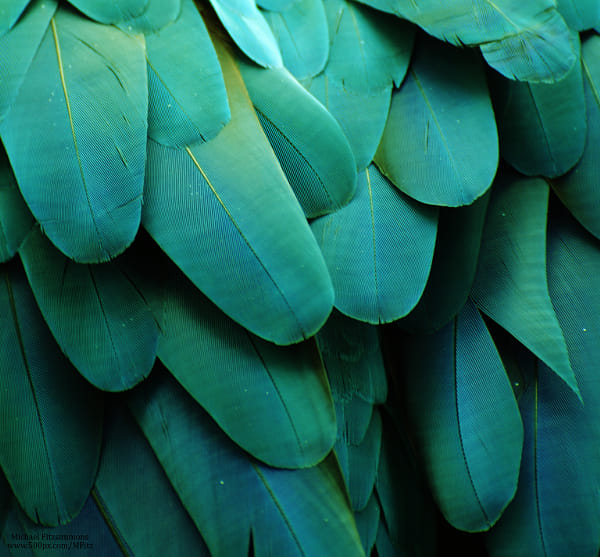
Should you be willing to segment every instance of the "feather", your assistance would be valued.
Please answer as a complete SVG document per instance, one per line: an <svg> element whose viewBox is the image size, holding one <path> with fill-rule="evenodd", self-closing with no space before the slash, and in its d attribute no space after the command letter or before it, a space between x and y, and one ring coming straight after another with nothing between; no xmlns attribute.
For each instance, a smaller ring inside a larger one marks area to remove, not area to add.
<svg viewBox="0 0 600 557"><path fill-rule="evenodd" d="M90 18L104 24L115 24L130 19L138 17L147 9L150 0L120 0L113 2L107 2L104 0L68 0L71 4Z"/></svg>
<svg viewBox="0 0 600 557"><path fill-rule="evenodd" d="M49 24L50 20L56 11L57 5L55 0L39 0L32 3L16 26L4 37L0 29L0 124L9 111L19 91L36 52Z"/></svg>
<svg viewBox="0 0 600 557"><path fill-rule="evenodd" d="M576 31L583 31L591 29L600 22L600 3L596 0L557 0L557 6L558 10L569 26Z"/></svg>
<svg viewBox="0 0 600 557"><path fill-rule="evenodd" d="M239 67L253 105L267 137L291 186L307 217L312 218L337 210L348 203L356 191L356 164L349 144L337 122L312 96L307 93L285 69L262 69L241 61Z"/></svg>
<svg viewBox="0 0 600 557"><path fill-rule="evenodd" d="M322 0L296 0L290 7L280 11L268 11L263 13L270 27L279 46L285 67L299 80L315 76L323 70L327 62L329 54L329 36L326 15Z"/></svg>
<svg viewBox="0 0 600 557"><path fill-rule="evenodd" d="M161 332L158 349L159 358L184 388L211 416L232 440L256 458L272 466L290 468L311 466L322 460L332 449L335 439L336 428L334 408L322 363L313 341L287 347L276 346L256 337L230 320L207 299L179 272L164 264L169 276L162 290L157 282L142 278L147 273L140 269L135 280L157 315Z"/></svg>
<svg viewBox="0 0 600 557"><path fill-rule="evenodd" d="M549 297L546 276L546 229L549 188L542 180L534 178L524 178L505 172L500 175L494 186L484 227L478 266L471 293L471 297L481 311L508 331L553 369L575 393L579 394L577 383L570 363L564 339Z"/></svg>
<svg viewBox="0 0 600 557"><path fill-rule="evenodd" d="M149 34L156 33L171 24L180 17L182 6L182 0L148 0L148 5L146 10L138 16L116 25L123 30L131 34L136 34L140 33Z"/></svg>
<svg viewBox="0 0 600 557"><path fill-rule="evenodd" d="M429 333L438 330L451 321L464 305L471 290L476 270L485 218L490 196L488 192L468 206L453 208L441 208L436 243L430 274L422 296L415 308L404 318L397 322L398 327L408 332Z"/></svg>
<svg viewBox="0 0 600 557"><path fill-rule="evenodd" d="M0 262L5 262L14 256L21 243L34 224L34 220L21 195L13 173L4 150L0 144Z"/></svg>
<svg viewBox="0 0 600 557"><path fill-rule="evenodd" d="M325 264L300 208L262 131L231 55L219 50L233 118L217 137L209 142L179 150L165 148L154 142L149 142L143 224L160 246L199 288L228 315L255 334L279 344L289 344L313 336L330 314L333 301L333 290Z"/></svg>
<svg viewBox="0 0 600 557"><path fill-rule="evenodd" d="M329 457L316 467L296 470L273 469L261 464L233 445L196 403L165 373L155 368L150 380L144 384L144 388L135 392L130 404L136 418L176 491L199 529L213 555L246 555L251 534L256 556L273 555L326 555L336 553L347 556L362 555L362 547L354 525L349 502L334 458Z"/></svg>
<svg viewBox="0 0 600 557"><path fill-rule="evenodd" d="M502 157L521 173L528 175L539 175L555 177L565 173L577 163L584 150L586 139L586 106L584 94L581 65L578 61L562 81L551 84L521 83L498 76L490 85L496 113L501 116L498 120L498 129L500 141L500 150Z"/></svg>
<svg viewBox="0 0 600 557"><path fill-rule="evenodd" d="M192 0L183 0L180 15L174 23L154 34L146 35L149 98L148 111L148 135L154 140L170 147L180 147L211 140L231 118L222 72L210 37L202 19ZM182 66L186 68L185 72L180 71Z"/></svg>
<svg viewBox="0 0 600 557"><path fill-rule="evenodd" d="M368 167L374 156L382 136L388 115L390 105L392 89L391 85L378 92L366 93L351 92L346 88L329 79L325 72L303 83L309 92L321 102L333 117L337 120L348 140L355 158L358 171L363 171Z"/></svg>
<svg viewBox="0 0 600 557"><path fill-rule="evenodd" d="M422 35L416 46L410 70L400 90L393 93L389 117L374 161L379 168L403 192L424 203L448 206L468 205L483 194L491 185L498 163L498 140L493 111L482 66L472 53L458 50Z"/></svg>
<svg viewBox="0 0 600 557"><path fill-rule="evenodd" d="M276 11L283 11L288 9L292 7L298 0L257 0L256 3L259 7L265 10Z"/></svg>
<svg viewBox="0 0 600 557"><path fill-rule="evenodd" d="M52 338L36 305L22 270L16 262L4 266L1 271L0 304L0 382L4 387L0 391L0 440L0 464L20 505L31 519L41 524L54 525L67 522L77 515L84 503L92 486L99 458L102 427L102 398L69 364Z"/></svg>
<svg viewBox="0 0 600 557"><path fill-rule="evenodd" d="M256 63L264 67L281 67L283 63L277 42L268 24L263 15L256 6L254 0L209 0L221 22L240 50Z"/></svg>
<svg viewBox="0 0 600 557"><path fill-rule="evenodd" d="M406 22L386 17L365 7L346 0L327 0L326 7L331 45L329 59L326 69L328 78L352 92L367 94L376 94L390 86L394 81L399 87L407 71L413 46L415 27Z"/></svg>
<svg viewBox="0 0 600 557"><path fill-rule="evenodd" d="M355 518L357 529L363 545L365 555L371 555L376 540L381 514L380 506L375 494L373 492L365 508L361 511L355 512Z"/></svg>
<svg viewBox="0 0 600 557"><path fill-rule="evenodd" d="M600 37L596 35L591 35L582 43L582 61L585 102L587 109L587 134L583 154L579 162L571 172L551 182L553 189L562 202L584 227L599 239L600 237L600 197L597 185L600 171Z"/></svg>
<svg viewBox="0 0 600 557"><path fill-rule="evenodd" d="M482 318L473 303L469 301L454 320L436 334L429 336L409 336L401 339L402 367L401 383L412 431L435 499L446 520L456 528L470 532L488 530L500 517L516 492L523 439L523 432L518 407L499 355Z"/></svg>
<svg viewBox="0 0 600 557"><path fill-rule="evenodd" d="M143 41L130 37L113 27L96 24L65 10L59 10L53 18L10 112L0 126L0 133L23 195L32 212L54 244L69 257L82 262L105 261L122 252L133 240L140 222L145 155L147 95Z"/></svg>
<svg viewBox="0 0 600 557"><path fill-rule="evenodd" d="M72 262L52 246L38 229L34 229L21 247L20 254L30 284L38 305L51 331L62 350L82 375L97 388L110 391L119 391L131 388L149 374L154 362L158 340L158 328L149 307L116 261L100 265L83 265Z"/></svg>
<svg viewBox="0 0 600 557"><path fill-rule="evenodd" d="M357 192L354 198L347 206L335 213L313 221L312 230L320 245L331 274L335 292L335 307L348 316L373 324L390 322L406 315L417 303L422 294L430 269L435 242L438 212L437 208L424 206L405 196L395 188L372 165L360 175Z"/></svg>
<svg viewBox="0 0 600 557"><path fill-rule="evenodd" d="M4 0L4 5L0 13L0 38L5 34L11 31L29 4L30 0Z"/></svg>
<svg viewBox="0 0 600 557"><path fill-rule="evenodd" d="M143 435L129 413L118 405L114 406L107 415L104 446L97 477L92 493L94 503L101 512L112 534L126 555L162 556L167 555L194 555L209 557L209 552L195 525L186 511Z"/></svg>
<svg viewBox="0 0 600 557"><path fill-rule="evenodd" d="M507 77L521 81L552 82L561 80L577 60L568 27L560 15L553 0L530 0L526 2L515 0L476 0L463 0L441 3L436 0L359 0L376 8L394 13L419 25L429 34L456 45L479 46L487 62L496 70Z"/></svg>

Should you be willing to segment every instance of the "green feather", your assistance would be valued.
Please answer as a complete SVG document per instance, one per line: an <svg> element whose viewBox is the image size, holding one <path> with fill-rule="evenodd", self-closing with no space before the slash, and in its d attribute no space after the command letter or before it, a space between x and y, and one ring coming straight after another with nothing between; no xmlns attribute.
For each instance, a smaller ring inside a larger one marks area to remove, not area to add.
<svg viewBox="0 0 600 557"><path fill-rule="evenodd" d="M334 458L329 457L316 467L297 470L273 469L261 464L233 445L196 403L165 373L155 368L150 381L130 401L135 416L180 498L197 525L212 555L247 555L251 535L256 557L271 555L330 555L336 553L347 556L362 555L362 547L354 525L349 502Z"/></svg>
<svg viewBox="0 0 600 557"><path fill-rule="evenodd" d="M214 140L183 150L169 149L149 141L143 222L145 227L168 255L207 296L232 318L259 336L280 344L297 342L314 334L325 321L332 308L333 291L327 269L302 212L259 124L231 55L221 51L220 55L232 111L232 120Z"/></svg>
<svg viewBox="0 0 600 557"><path fill-rule="evenodd" d="M521 83L505 79L499 76L490 83L496 113L502 117L498 119L498 129L500 141L500 150L502 157L521 173L528 175L539 175L555 177L565 173L576 164L582 155L586 141L586 105L584 94L581 65L578 61L563 80L552 84Z"/></svg>
<svg viewBox="0 0 600 557"><path fill-rule="evenodd" d="M146 37L148 68L149 103L148 110L148 136L154 140L171 147L182 147L214 138L231 117L222 72L210 37L202 19L192 0L183 0L181 12L177 20L167 27Z"/></svg>
<svg viewBox="0 0 600 557"><path fill-rule="evenodd" d="M360 174L357 192L354 198L347 206L335 213L313 221L312 230L320 245L331 274L335 292L335 307L348 316L373 324L390 322L406 315L417 303L422 294L430 269L436 237L438 210L418 203L396 190L373 165Z"/></svg>
<svg viewBox="0 0 600 557"><path fill-rule="evenodd" d="M576 31L583 31L591 29L600 23L600 3L596 0L557 0L556 4L559 11L569 26Z"/></svg>
<svg viewBox="0 0 600 557"><path fill-rule="evenodd" d="M180 17L182 6L182 0L148 0L148 5L146 10L138 16L127 20L117 25L122 30L131 34L136 34L140 33L149 34L156 33L171 24Z"/></svg>
<svg viewBox="0 0 600 557"><path fill-rule="evenodd" d="M32 212L54 244L71 258L84 262L105 261L122 252L133 240L140 222L146 139L147 90L143 41L130 37L113 27L96 24L65 10L59 10L53 18L10 112L0 127L1 135L23 195Z"/></svg>
<svg viewBox="0 0 600 557"><path fill-rule="evenodd" d="M11 31L22 15L30 1L31 0L4 0L2 9L0 11L0 37L5 34Z"/></svg>
<svg viewBox="0 0 600 557"><path fill-rule="evenodd" d="M296 0L291 6L284 10L278 11L267 11L263 13L273 32L279 46L285 67L299 80L315 76L323 70L327 62L329 54L329 35L323 0Z"/></svg>
<svg viewBox="0 0 600 557"><path fill-rule="evenodd" d="M28 70L57 6L56 0L39 0L32 3L16 26L7 34L3 36L0 30L0 123L5 117L17 96Z"/></svg>
<svg viewBox="0 0 600 557"><path fill-rule="evenodd" d="M247 64L241 61L240 68L246 87L264 131L295 194L307 217L312 218L335 211L348 203L353 196L356 188L356 165L350 146L339 125L323 106L307 93L285 69L267 70Z"/></svg>
<svg viewBox="0 0 600 557"><path fill-rule="evenodd" d="M259 7L265 10L276 11L283 11L288 9L292 7L299 0L257 0L256 3Z"/></svg>
<svg viewBox="0 0 600 557"><path fill-rule="evenodd" d="M147 8L149 0L121 0L110 2L103 0L69 0L70 3L90 18L104 24L114 24L122 22L124 20L132 19L140 16Z"/></svg>
<svg viewBox="0 0 600 557"><path fill-rule="evenodd" d="M387 124L374 160L382 172L399 188L412 197L424 203L447 206L468 205L483 194L491 185L498 163L498 140L493 111L482 66L476 56L422 36L417 43L410 70L399 91L394 92Z"/></svg>
<svg viewBox="0 0 600 557"><path fill-rule="evenodd" d="M600 196L598 188L598 176L600 176L600 36L592 35L583 41L582 48L582 61L585 102L587 110L587 134L583 154L578 164L566 175L551 182L552 187L562 202L584 227L598 238L600 238Z"/></svg>
<svg viewBox="0 0 600 557"><path fill-rule="evenodd" d="M53 526L69 521L78 514L86 499L93 483L99 458L102 426L102 398L69 364L52 337L36 305L23 272L16 262L2 268L0 279L0 382L4 387L0 391L0 464L20 505L31 519L40 523Z"/></svg>
<svg viewBox="0 0 600 557"><path fill-rule="evenodd" d="M435 499L446 520L456 528L472 532L489 529L500 517L516 492L523 439L523 431L516 401L497 350L481 316L473 303L469 301L453 322L432 336L406 336L401 344L403 371L401 382L412 430Z"/></svg>
<svg viewBox="0 0 600 557"><path fill-rule="evenodd" d="M471 295L472 299L482 311L514 336L553 369L575 393L579 394L577 383L570 363L564 339L549 297L546 276L546 229L549 188L541 179L518 177L508 172L503 172L494 185L483 233L479 261Z"/></svg>
<svg viewBox="0 0 600 557"><path fill-rule="evenodd" d="M30 234L20 249L20 255L37 303L49 327L62 350L84 377L98 388L110 391L119 391L131 388L149 374L154 362L158 338L158 328L147 304L123 272L116 261L100 265L85 265L72 262L57 250L36 228Z"/></svg>
<svg viewBox="0 0 600 557"><path fill-rule="evenodd" d="M355 521L366 555L370 555L375 544L381 515L380 505L374 492L370 498L365 508L361 511L355 512Z"/></svg>

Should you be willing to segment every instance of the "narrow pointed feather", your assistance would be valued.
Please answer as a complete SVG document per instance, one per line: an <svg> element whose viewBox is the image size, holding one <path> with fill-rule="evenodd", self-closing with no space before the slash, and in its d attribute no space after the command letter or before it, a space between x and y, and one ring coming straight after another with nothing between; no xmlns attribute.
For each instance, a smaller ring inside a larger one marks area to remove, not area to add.
<svg viewBox="0 0 600 557"><path fill-rule="evenodd" d="M345 0L327 0L326 7L331 46L326 72L329 78L350 91L366 94L375 94L388 87L394 82L398 85L402 82L408 68L414 41L415 27L408 22L386 16L353 2Z"/></svg>
<svg viewBox="0 0 600 557"><path fill-rule="evenodd" d="M263 13L278 43L285 67L299 80L315 76L323 70L327 62L329 54L329 34L323 0L296 0L290 7L280 11L267 11Z"/></svg>
<svg viewBox="0 0 600 557"><path fill-rule="evenodd" d="M261 69L241 61L239 66L251 100L267 137L291 186L307 217L312 218L335 211L348 203L356 190L356 165L351 148L338 123L285 69Z"/></svg>
<svg viewBox="0 0 600 557"><path fill-rule="evenodd" d="M182 5L182 0L148 0L148 5L146 10L138 16L120 23L118 27L131 34L136 34L140 33L149 34L156 33L165 27L177 20L181 13Z"/></svg>
<svg viewBox="0 0 600 557"><path fill-rule="evenodd" d="M374 160L382 172L403 192L424 203L448 206L468 205L483 194L490 186L495 174L498 162L498 141L494 115L482 65L475 55L422 36L417 44L410 70L400 90L394 92L389 115L382 139Z"/></svg>
<svg viewBox="0 0 600 557"><path fill-rule="evenodd" d="M363 171L372 161L383 134L390 106L392 89L391 85L377 92L365 93L353 92L329 79L325 72L303 83L308 91L323 104L340 125L349 142L355 158L358 171Z"/></svg>
<svg viewBox="0 0 600 557"><path fill-rule="evenodd" d="M498 129L500 141L500 152L504 159L520 172L527 175L541 175L549 177L555 177L565 173L577 163L584 150L586 139L586 110L581 65L578 61L562 81L550 84L521 83L499 77L491 82L492 97L498 118Z"/></svg>
<svg viewBox="0 0 600 557"><path fill-rule="evenodd" d="M591 29L597 25L600 21L600 5L597 0L557 0L557 6L558 10L561 14L570 28L576 31L583 31Z"/></svg>
<svg viewBox="0 0 600 557"><path fill-rule="evenodd" d="M333 290L326 266L302 212L261 128L231 55L224 51L219 51L232 112L232 120L214 140L183 150L168 149L150 140L148 147L147 177L143 221L145 227L165 252L203 292L227 314L255 334L279 344L289 344L310 337L322 326L332 308Z"/></svg>
<svg viewBox="0 0 600 557"><path fill-rule="evenodd" d="M366 555L370 555L375 544L381 515L380 505L374 492L370 498L368 503L363 510L354 513L357 529Z"/></svg>
<svg viewBox="0 0 600 557"><path fill-rule="evenodd" d="M125 554L158 557L171 554L209 556L208 550L194 523L182 504L142 433L127 410L116 405L109 410L105 427L103 451L95 484L92 493L95 504L101 512L110 530Z"/></svg>
<svg viewBox="0 0 600 557"><path fill-rule="evenodd" d="M233 322L205 297L178 270L169 270L169 278L161 291L159 284L139 277L140 288L155 310L161 333L158 349L159 358L190 395L205 409L232 440L256 458L272 466L291 468L312 466L320 461L330 452L335 440L336 430L335 413L324 368L313 340L287 347L276 346L253 335Z"/></svg>
<svg viewBox="0 0 600 557"><path fill-rule="evenodd" d="M97 388L109 391L119 391L131 388L149 374L154 362L158 340L158 328L149 307L135 287L123 273L117 262L95 265L78 264L68 259L53 246L38 229L34 229L21 247L20 254L30 284L39 307L52 333L63 351L82 375Z"/></svg>
<svg viewBox="0 0 600 557"><path fill-rule="evenodd" d="M147 89L143 39L128 36L113 26L99 25L62 8L53 18L8 116L0 125L0 132L22 193L32 212L54 244L69 257L82 262L106 261L122 252L133 240L139 226L144 170L147 121Z"/></svg>
<svg viewBox="0 0 600 557"><path fill-rule="evenodd" d="M550 557L560 557L566 555L597 556L600 546L600 480L597 463L600 457L598 414L600 386L594 368L577 369L577 377L585 402L583 406L580 401L547 366L531 355L531 363L524 371L528 385L519 402L525 433L525 439L518 491L515 498L501 519L485 538L488 551L492 557L527 557L531 555L544 555Z"/></svg>
<svg viewBox="0 0 600 557"><path fill-rule="evenodd" d="M488 192L468 206L453 208L443 208L440 212L437 239L430 273L422 296L415 308L404 318L397 323L400 328L409 332L421 332L425 333L437 331L452 320L465 304L472 286L476 271L485 218L490 196Z"/></svg>
<svg viewBox="0 0 600 557"><path fill-rule="evenodd" d="M14 256L21 243L35 222L21 195L13 173L4 150L0 144L0 262L5 262Z"/></svg>
<svg viewBox="0 0 600 557"><path fill-rule="evenodd" d="M436 237L438 210L418 203L398 191L372 165L360 175L355 197L347 206L335 213L313 221L312 230L320 246L330 271L335 291L335 307L348 316L373 324L390 322L406 315L417 303L422 294L430 269Z"/></svg>
<svg viewBox="0 0 600 557"><path fill-rule="evenodd" d="M193 0L183 0L179 17L174 23L159 31L146 37L148 68L149 103L148 108L148 135L154 140L171 147L180 147L210 140L221 130L231 117L222 72L211 39Z"/></svg>
<svg viewBox="0 0 600 557"><path fill-rule="evenodd" d="M50 526L68 522L80 511L92 486L99 458L102 426L102 400L99 394L82 378L61 353L38 310L24 274L16 262L3 267L0 279L0 340L2 347L0 354L0 383L5 386L0 391L0 437L3 441L0 447L0 464L20 505L31 519Z"/></svg>
<svg viewBox="0 0 600 557"><path fill-rule="evenodd" d="M442 3L432 0L360 0L374 7L394 13L419 25L429 34L456 45L479 46L488 64L507 77L521 81L550 82L558 81L564 77L574 63L576 57L568 28L552 0L531 0L527 2L516 0L478 0L474 2L469 0Z"/></svg>
<svg viewBox="0 0 600 557"><path fill-rule="evenodd" d="M547 184L541 179L520 177L505 171L494 184L483 233L478 266L471 293L472 299L482 311L514 336L553 369L575 393L580 393L569 359L563 335L549 297L546 276L546 228L549 192Z"/></svg>
<svg viewBox="0 0 600 557"><path fill-rule="evenodd" d="M280 67L283 63L277 42L268 24L263 15L256 6L254 0L209 0L221 22L233 40L243 53L258 64L264 67Z"/></svg>
<svg viewBox="0 0 600 557"><path fill-rule="evenodd" d="M585 100L587 111L587 134L583 154L577 165L567 174L551 182L553 189L566 207L585 228L600 239L600 196L597 183L600 172L600 36L591 34L582 44L582 62Z"/></svg>
<svg viewBox="0 0 600 557"><path fill-rule="evenodd" d="M409 417L417 446L427 474L434 498L447 521L455 527L469 532L487 530L498 520L516 492L523 439L523 432L518 407L509 381L492 339L475 305L469 301L453 322L434 335L407 337L402 342L404 370L401 380Z"/></svg>
<svg viewBox="0 0 600 557"><path fill-rule="evenodd" d="M17 96L26 74L57 6L57 2L53 0L38 0L31 4L17 25L7 34L3 36L0 31L0 123L4 119Z"/></svg>
<svg viewBox="0 0 600 557"><path fill-rule="evenodd" d="M69 0L70 3L90 18L104 24L114 24L122 22L122 21L140 16L146 10L150 0L120 0L112 2L107 2L104 0Z"/></svg>
<svg viewBox="0 0 600 557"><path fill-rule="evenodd" d="M6 33L10 32L26 9L30 1L31 0L5 0L2 7L0 10L0 37Z"/></svg>
<svg viewBox="0 0 600 557"><path fill-rule="evenodd" d="M205 412L165 373L155 368L151 378L130 402L134 414L177 493L198 527L212 555L247 555L251 533L254 544L254 554L258 557L269 555L328 555L338 552L346 556L362 555L362 548L353 521L349 502L335 460L331 456L317 466L307 469L291 470L273 469L261 464L235 446L219 429Z"/></svg>

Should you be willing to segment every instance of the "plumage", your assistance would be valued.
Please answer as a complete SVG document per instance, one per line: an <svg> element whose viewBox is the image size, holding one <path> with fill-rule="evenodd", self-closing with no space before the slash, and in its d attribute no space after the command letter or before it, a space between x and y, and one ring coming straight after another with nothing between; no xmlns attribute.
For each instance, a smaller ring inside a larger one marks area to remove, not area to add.
<svg viewBox="0 0 600 557"><path fill-rule="evenodd" d="M380 170L401 190L420 202L445 206L468 205L485 193L492 183L498 163L498 140L493 111L482 66L476 56L422 36L417 43L409 71L400 89L394 92L389 115L382 139L374 159Z"/></svg>
<svg viewBox="0 0 600 557"><path fill-rule="evenodd" d="M36 227L28 236L21 247L19 253L38 306L61 349L85 378L97 388L108 391L120 391L130 389L149 375L155 359L158 340L158 327L148 305L123 270L117 261L96 265L79 264L70 260L57 250Z"/></svg>
<svg viewBox="0 0 600 557"><path fill-rule="evenodd" d="M583 154L577 165L568 174L551 181L551 185L561 201L585 228L600 239L600 196L598 192L597 183L600 172L600 155L597 150L600 143L600 88L600 35L591 35L583 41L581 61L583 70L583 79L587 117L587 132Z"/></svg>
<svg viewBox="0 0 600 557"><path fill-rule="evenodd" d="M306 216L312 218L338 210L352 199L356 189L356 165L351 148L339 125L327 110L302 88L298 82L284 69L260 69L241 60L239 66L247 90L259 120L274 152Z"/></svg>
<svg viewBox="0 0 600 557"><path fill-rule="evenodd" d="M333 290L324 262L302 212L259 124L231 54L221 49L220 53L232 114L232 120L213 141L177 150L167 148L149 141L143 224L160 246L199 288L228 315L257 335L280 344L297 342L314 334L327 318L333 304ZM270 309L265 315L265 305Z"/></svg>
<svg viewBox="0 0 600 557"><path fill-rule="evenodd" d="M30 1L31 0L6 0L3 7L0 10L0 37L11 30L26 9Z"/></svg>
<svg viewBox="0 0 600 557"><path fill-rule="evenodd" d="M563 335L555 314L548 292L546 277L546 230L549 189L546 183L540 179L519 177L508 172L499 175L491 198L483 233L478 266L471 293L471 297L480 310L512 334L556 372L575 393L580 393L569 359Z"/></svg>
<svg viewBox="0 0 600 557"><path fill-rule="evenodd" d="M408 336L401 340L403 371L399 379L416 444L435 499L446 520L456 528L470 532L488 530L500 517L516 492L523 439L523 431L516 401L502 362L483 320L474 304L469 301L455 319L437 333L427 336Z"/></svg>
<svg viewBox="0 0 600 557"><path fill-rule="evenodd" d="M358 532L366 555L370 555L375 544L380 521L381 513L380 506L376 496L373 492L365 508L361 511L355 512L355 519Z"/></svg>
<svg viewBox="0 0 600 557"><path fill-rule="evenodd" d="M374 324L391 322L404 316L415 306L422 294L431 267L437 227L438 209L420 204L395 189L379 172L375 166L371 166L359 175L359 181L355 197L346 207L312 222L312 230L320 246L332 277L335 293L335 307L344 314L359 320Z"/></svg>
<svg viewBox="0 0 600 557"><path fill-rule="evenodd" d="M90 18L104 24L116 24L128 19L139 17L147 9L148 5L151 0L120 0L116 2L106 2L102 0L68 0L71 4Z"/></svg>
<svg viewBox="0 0 600 557"><path fill-rule="evenodd" d="M591 29L600 23L600 4L595 0L557 0L557 6L558 10L565 20L568 25L575 31L583 31Z"/></svg>
<svg viewBox="0 0 600 557"><path fill-rule="evenodd" d="M182 0L178 19L165 28L146 36L148 83L148 136L161 144L172 147L182 147L213 139L230 119L231 115L221 68L209 34L192 0ZM180 65L185 65L186 71L182 73Z"/></svg>
<svg viewBox="0 0 600 557"><path fill-rule="evenodd" d="M53 243L69 257L82 262L104 261L119 255L133 240L140 222L147 123L147 90L143 39L128 36L116 28L87 21L62 7L53 17L8 116L0 125L0 133L22 193L30 209ZM102 129L102 140L98 135L96 129Z"/></svg>
<svg viewBox="0 0 600 557"><path fill-rule="evenodd" d="M34 522L53 526L68 522L80 512L93 483L98 463L102 430L102 397L77 372L68 362L52 337L36 305L23 271L18 261L2 267L0 279L0 338L3 348L0 354L0 383L11 388L0 388L0 464L21 507Z"/></svg>
<svg viewBox="0 0 600 557"><path fill-rule="evenodd" d="M584 94L581 65L578 59L564 79L556 83L548 84L525 83L508 80L502 77L492 80L490 88L496 112L503 115L498 122L498 130L500 141L500 150L502 157L521 173L528 175L539 175L554 177L564 174L578 162L584 150L586 139L586 105Z"/></svg>
<svg viewBox="0 0 600 557"><path fill-rule="evenodd" d="M297 470L274 469L261 464L233 445L209 417L168 375L155 371L149 380L130 402L136 418L176 491L199 529L211 553L217 555L247 555L251 534L255 555L325 555L337 551L349 556L362 555L362 547L352 519L343 484L334 457L329 457L316 467Z"/></svg>
<svg viewBox="0 0 600 557"><path fill-rule="evenodd" d="M129 33L134 34L141 33L148 34L155 33L177 20L181 13L183 0L149 0L146 9L138 16L118 24L119 28Z"/></svg>
<svg viewBox="0 0 600 557"><path fill-rule="evenodd" d="M323 0L295 0L291 5L282 10L266 11L263 14L270 26L281 52L283 64L299 81L316 75L322 71L327 62L329 55L329 35Z"/></svg>

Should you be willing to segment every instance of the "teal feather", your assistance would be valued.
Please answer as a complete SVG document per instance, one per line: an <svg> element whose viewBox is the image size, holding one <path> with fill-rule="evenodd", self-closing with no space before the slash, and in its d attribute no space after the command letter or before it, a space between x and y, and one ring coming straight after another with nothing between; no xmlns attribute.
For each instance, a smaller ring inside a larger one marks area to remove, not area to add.
<svg viewBox="0 0 600 557"><path fill-rule="evenodd" d="M0 383L7 387L0 389L0 440L0 464L21 507L33 521L52 526L67 522L77 515L85 502L93 483L98 463L102 430L102 398L69 364L52 337L38 309L23 272L16 262L2 267L0 282L0 340L3 348L0 354Z"/></svg>
<svg viewBox="0 0 600 557"><path fill-rule="evenodd" d="M264 67L281 67L283 63L277 42L267 22L253 0L209 0L221 22L240 50L256 63Z"/></svg>
<svg viewBox="0 0 600 557"><path fill-rule="evenodd" d="M508 331L552 368L575 393L580 393L569 359L563 335L549 297L546 275L546 231L549 188L542 179L520 177L509 172L502 172L494 185L483 232L478 266L471 293L471 297L481 311Z"/></svg>
<svg viewBox="0 0 600 557"><path fill-rule="evenodd" d="M96 24L65 10L59 10L52 20L8 116L0 125L0 133L22 193L32 212L54 244L69 257L82 262L106 261L120 253L133 241L140 219L145 157L147 100L144 40L130 37L113 27Z"/></svg>
<svg viewBox="0 0 600 557"><path fill-rule="evenodd" d="M17 96L40 43L43 38L50 21L56 10L57 6L56 0L38 0L31 4L19 22L8 34L4 35L0 32L0 124L5 117Z"/></svg>
<svg viewBox="0 0 600 557"><path fill-rule="evenodd" d="M348 557L362 555L362 547L354 525L349 502L335 460L331 456L315 467L296 470L273 469L261 464L234 446L197 404L165 373L155 369L150 380L135 394L130 403L134 414L171 482L203 536L211 553L215 555L247 555L251 535L256 556L275 555L329 555L337 552Z"/></svg>
<svg viewBox="0 0 600 557"><path fill-rule="evenodd" d="M145 227L168 255L200 289L227 314L255 334L279 344L289 344L313 336L332 310L333 290L325 264L302 212L261 129L232 58L223 52L222 62L232 113L231 121L214 140L183 150L170 149L149 141L143 222Z"/></svg>
<svg viewBox="0 0 600 557"><path fill-rule="evenodd" d="M596 35L589 35L582 43L582 61L584 90L587 113L587 132L583 154L577 165L567 174L551 182L553 189L562 202L584 227L599 239L600 237L600 197L597 185L600 171L600 37Z"/></svg>
<svg viewBox="0 0 600 557"><path fill-rule="evenodd" d="M374 492L370 498L365 508L361 511L355 512L355 519L358 532L366 555L370 555L375 544L381 516L380 505Z"/></svg>
<svg viewBox="0 0 600 557"><path fill-rule="evenodd" d="M446 520L456 528L470 532L488 530L499 518L514 496L517 486L523 439L523 431L518 408L511 386L496 348L483 320L474 304L469 301L451 324L432 336L408 336L401 339L402 390L413 434L435 499Z"/></svg>
<svg viewBox="0 0 600 557"><path fill-rule="evenodd" d="M0 262L4 262L13 257L27 234L35 222L21 195L13 173L4 150L0 144Z"/></svg>
<svg viewBox="0 0 600 557"><path fill-rule="evenodd" d="M375 324L393 321L408 314L420 299L429 274L436 237L438 209L422 205L405 196L390 184L373 165L359 175L357 192L354 198L347 206L335 213L313 221L312 230L320 245L331 275L335 291L335 307L343 313L356 319Z"/></svg>
<svg viewBox="0 0 600 557"><path fill-rule="evenodd" d="M115 24L130 19L138 17L146 10L150 0L120 0L112 2L107 2L104 0L68 0L71 4L90 18L104 24Z"/></svg>
<svg viewBox="0 0 600 557"><path fill-rule="evenodd" d="M297 79L301 80L317 75L325 68L329 55L329 35L323 0L296 0L290 7L280 11L267 11L263 13L272 30L280 49L284 65Z"/></svg>
<svg viewBox="0 0 600 557"><path fill-rule="evenodd" d="M600 3L596 0L557 0L557 6L558 10L565 20L568 25L575 31L582 31L589 30L596 26L600 23Z"/></svg>
<svg viewBox="0 0 600 557"><path fill-rule="evenodd" d="M0 38L5 34L11 31L29 4L30 0L5 0L4 5L0 13Z"/></svg>
<svg viewBox="0 0 600 557"><path fill-rule="evenodd" d="M138 16L121 23L117 26L123 30L131 34L136 34L140 33L149 34L156 33L171 24L180 17L182 6L182 0L148 0L148 5L146 10Z"/></svg>
<svg viewBox="0 0 600 557"><path fill-rule="evenodd" d="M192 0L182 0L180 17L170 25L156 33L146 36L148 71L149 103L148 108L148 136L154 140L171 147L182 147L214 138L231 117L222 72L210 37L202 19ZM183 65L186 71L181 71Z"/></svg>
<svg viewBox="0 0 600 557"><path fill-rule="evenodd" d="M462 51L421 35L416 47L410 70L400 90L394 92L387 124L374 160L382 172L401 190L415 199L424 203L447 206L469 205L491 186L498 164L498 139L494 116L482 64L472 53Z"/></svg>
<svg viewBox="0 0 600 557"><path fill-rule="evenodd" d="M310 96L285 69L267 70L250 65L240 61L240 68L244 81L260 122L286 176L307 217L312 218L335 211L348 203L356 191L356 165L350 146L339 125L323 106Z"/></svg>
<svg viewBox="0 0 600 557"><path fill-rule="evenodd" d="M265 10L276 11L283 11L288 9L292 7L298 0L257 0L256 3L259 7Z"/></svg>
<svg viewBox="0 0 600 557"><path fill-rule="evenodd" d="M586 104L584 94L581 64L578 60L566 77L557 83L549 84L524 83L512 81L499 76L491 81L491 91L496 114L503 116L497 120L500 142L500 150L502 157L521 173L528 175L539 175L554 177L564 174L577 163L583 153L586 141Z"/></svg>
<svg viewBox="0 0 600 557"><path fill-rule="evenodd" d="M62 350L82 375L97 388L109 391L119 391L131 388L149 374L155 359L158 340L158 327L146 302L115 261L100 265L85 265L72 262L57 250L41 233L38 228L30 233L19 252L36 301L49 327Z"/></svg>

